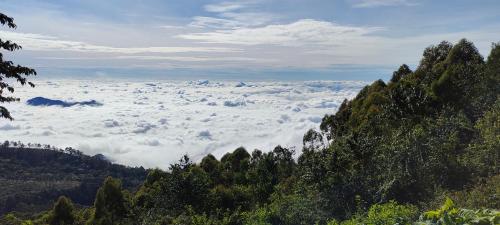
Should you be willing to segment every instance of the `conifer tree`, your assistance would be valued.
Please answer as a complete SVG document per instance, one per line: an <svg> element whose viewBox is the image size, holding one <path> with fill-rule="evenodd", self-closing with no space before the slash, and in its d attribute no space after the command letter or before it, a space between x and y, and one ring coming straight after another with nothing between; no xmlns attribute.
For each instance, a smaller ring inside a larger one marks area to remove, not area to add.
<svg viewBox="0 0 500 225"><path fill-rule="evenodd" d="M75 221L74 208L72 203L71 200L63 196L61 196L57 201L54 206L51 217L49 221L49 225L70 225L74 224Z"/></svg>
<svg viewBox="0 0 500 225"><path fill-rule="evenodd" d="M127 217L127 211L126 202L125 198L123 194L120 180L109 177L104 181L103 186L98 190L94 204L95 210L94 214L89 224L96 225L119 224L119 222Z"/></svg>

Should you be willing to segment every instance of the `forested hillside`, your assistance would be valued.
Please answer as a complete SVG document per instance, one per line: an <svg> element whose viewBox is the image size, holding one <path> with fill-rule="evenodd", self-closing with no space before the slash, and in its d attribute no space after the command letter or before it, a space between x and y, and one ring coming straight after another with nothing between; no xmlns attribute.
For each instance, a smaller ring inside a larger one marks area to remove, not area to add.
<svg viewBox="0 0 500 225"><path fill-rule="evenodd" d="M69 196L77 205L88 206L92 205L97 190L107 176L112 176L123 180L124 188L134 192L146 177L147 171L142 168L131 168L109 162L101 154L92 157L85 155L78 151L70 148L63 150L54 149L49 146L29 145L7 141L0 145L0 215L13 211L24 214L31 214L49 209L54 201L61 195Z"/></svg>
<svg viewBox="0 0 500 225"><path fill-rule="evenodd" d="M137 192L122 192L122 182L126 184L131 181L108 178L97 192L93 208L75 209L68 198L60 198L52 210L31 218L29 223L44 224L291 224L500 224L500 99L500 44L493 44L490 55L485 60L473 44L465 39L454 45L446 42L425 49L423 57L415 71L404 65L397 70L389 82L379 80L366 87L352 100L346 100L335 114L325 116L318 131L311 130L304 135L304 147L301 155L294 161L294 151L279 146L270 151L238 149L223 156L220 160L209 154L198 163L193 162L186 156L167 171L157 169L151 171ZM9 213L2 221L7 224L20 224L22 220Z"/></svg>

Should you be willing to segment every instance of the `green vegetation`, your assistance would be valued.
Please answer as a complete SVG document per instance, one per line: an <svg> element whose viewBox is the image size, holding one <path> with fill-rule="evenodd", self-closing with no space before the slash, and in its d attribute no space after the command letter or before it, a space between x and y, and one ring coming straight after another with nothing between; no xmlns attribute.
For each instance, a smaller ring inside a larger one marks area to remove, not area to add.
<svg viewBox="0 0 500 225"><path fill-rule="evenodd" d="M500 224L500 211L494 210L474 210L460 209L455 207L453 201L450 199L446 199L446 201L440 209L432 211L425 212L422 216L420 220L417 224L428 225L441 225L464 224L478 225L487 224Z"/></svg>
<svg viewBox="0 0 500 225"><path fill-rule="evenodd" d="M112 176L123 180L125 188L131 191L137 190L147 176L147 171L143 168L132 168L110 163L102 155L88 156L76 150L69 148L62 150L53 149L49 146L44 146L33 144L26 145L7 141L0 145L0 215L14 211L21 215L29 215L49 209L54 201L61 195L68 197L78 206L92 206L98 189L107 176Z"/></svg>
<svg viewBox="0 0 500 225"><path fill-rule="evenodd" d="M68 198L61 196L55 204L53 209L51 213L48 217L47 219L50 225L59 225L70 224L74 224L75 220L74 209L72 202Z"/></svg>
<svg viewBox="0 0 500 225"><path fill-rule="evenodd" d="M500 44L493 44L491 53L486 62L471 42L462 39L455 45L445 42L426 48L419 66L412 72L406 64L397 69L389 83L379 80L367 86L352 100L343 102L337 113L325 116L318 131L310 130L304 136L304 149L296 161L293 150L278 146L270 152L255 150L250 153L242 147L217 159L211 155L206 156L198 163L194 163L186 156L167 170L152 169L137 192L123 191L120 181L110 178L106 179L96 195L93 207L73 209L68 199L60 198L53 210L31 217L32 221L24 222L38 224L59 223L74 220L74 224L322 224L374 224L499 224L500 168L500 99ZM8 213L0 222L20 225L23 221Z"/></svg>
<svg viewBox="0 0 500 225"><path fill-rule="evenodd" d="M409 205L400 205L393 201L383 204L375 204L371 206L366 214L361 213L348 220L342 222L338 222L334 220L329 222L328 225L341 225L360 224L375 225L394 224L409 225L413 223L418 217L418 210L415 206Z"/></svg>

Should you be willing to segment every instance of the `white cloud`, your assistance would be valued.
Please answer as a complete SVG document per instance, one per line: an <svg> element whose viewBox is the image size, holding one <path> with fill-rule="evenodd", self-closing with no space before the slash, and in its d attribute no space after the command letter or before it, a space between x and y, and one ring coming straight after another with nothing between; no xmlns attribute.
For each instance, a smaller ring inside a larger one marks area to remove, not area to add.
<svg viewBox="0 0 500 225"><path fill-rule="evenodd" d="M384 6L398 6L396 5L412 6L417 5L417 3L411 0L355 0L352 6L356 8L366 8Z"/></svg>
<svg viewBox="0 0 500 225"><path fill-rule="evenodd" d="M157 147L155 146L160 146L161 144L158 140L154 139L153 140L147 139L138 143L140 144L150 146Z"/></svg>
<svg viewBox="0 0 500 225"><path fill-rule="evenodd" d="M205 5L204 8L206 11L210 12L214 12L219 13L237 10L237 9L241 9L246 7L246 4L242 2L221 2L221 3Z"/></svg>
<svg viewBox="0 0 500 225"><path fill-rule="evenodd" d="M262 12L227 12L219 14L221 17L228 18L231 20L236 21L240 24L240 26L248 27L252 27L264 25L268 24L274 20L277 19L278 16L274 14Z"/></svg>
<svg viewBox="0 0 500 225"><path fill-rule="evenodd" d="M178 37L186 39L210 43L240 44L241 45L259 45L268 44L290 46L294 45L313 44L324 44L341 46L345 43L349 43L363 38L369 34L383 29L379 27L365 27L347 26L336 24L331 22L308 19L304 19L289 24L269 25L263 27L251 28L243 28L231 30L220 30L202 33L196 33L179 35Z"/></svg>
<svg viewBox="0 0 500 225"><path fill-rule="evenodd" d="M220 47L113 47L109 46L95 45L83 42L62 40L56 37L46 35L29 33L22 33L6 31L0 31L0 34L3 38L11 40L21 45L25 50L42 51L70 51L81 52L104 53L136 54L141 53L172 53L195 52L236 52L240 51L239 49Z"/></svg>
<svg viewBox="0 0 500 225"><path fill-rule="evenodd" d="M474 42L483 55L489 53L491 40L496 40L500 33L497 26L459 32L425 34L400 37L386 37L381 32L387 32L387 28L348 25L338 24L333 22L308 19L304 19L286 24L278 24L255 27L248 27L177 35L181 38L207 44L224 44L237 45L246 51L255 51L259 53L260 61L255 62L262 66L302 68L326 68L336 65L346 64L383 65L397 65L402 63L417 64L423 50L430 45L438 43L443 40L456 41L465 37Z"/></svg>
<svg viewBox="0 0 500 225"><path fill-rule="evenodd" d="M265 25L274 20L277 16L273 14L264 12L261 10L251 9L251 6L256 5L257 1L238 1L234 2L221 2L221 3L205 5L204 9L208 12L216 14L212 17L208 16L199 16L193 17L193 21L188 25L192 27L224 29L232 29L246 27L252 27Z"/></svg>
<svg viewBox="0 0 500 225"><path fill-rule="evenodd" d="M142 134L146 133L152 129L156 128L157 126L153 124L140 120L142 121L137 122L136 124L136 128L134 128L132 132L136 134Z"/></svg>
<svg viewBox="0 0 500 225"><path fill-rule="evenodd" d="M188 25L192 27L207 28L222 28L227 29L236 27L240 27L244 25L242 22L233 20L220 18L210 17L201 16L198 16L194 17L192 22Z"/></svg>
<svg viewBox="0 0 500 225"><path fill-rule="evenodd" d="M115 58L122 59L128 59L149 60L168 60L173 61L192 62L196 62L217 61L255 61L258 59L246 57L202 57L174 56L160 56L140 55L129 55L125 56L119 56Z"/></svg>
<svg viewBox="0 0 500 225"><path fill-rule="evenodd" d="M17 130L21 129L20 126L14 126L10 124L6 124L2 126L0 126L0 130L8 131L9 130Z"/></svg>
<svg viewBox="0 0 500 225"><path fill-rule="evenodd" d="M247 106L247 103L254 103L253 101L249 101L245 99L239 98L238 99L232 100L226 100L223 105L227 107L240 107Z"/></svg>
<svg viewBox="0 0 500 225"><path fill-rule="evenodd" d="M193 81L154 81L80 80L53 80L46 82L38 81L36 89L18 88L16 94L24 100L37 96L49 97L55 99L78 101L93 99L104 104L100 107L37 107L29 106L22 102L10 104L9 108L16 121L0 120L1 141L8 140L47 144L62 147L74 147L88 154L100 153L117 162L129 165L142 165L146 167L166 167L186 153L197 160L210 152L218 157L243 145L250 151L256 148L267 151L279 144L286 146L296 146L300 151L302 143L302 135L310 128L317 128L322 116L326 113L333 113L337 108L317 108L322 102L341 103L344 98L352 98L365 83L361 82L251 82L245 81L246 85L238 87L239 82ZM244 103L246 106L230 107L224 106L226 100L236 105ZM131 104L136 100L146 103L141 105ZM166 106L163 110L159 109L159 103ZM297 106L301 107L300 111L292 111ZM205 103L198 100L206 97ZM211 106L208 102L217 103ZM82 91L88 93L81 96Z"/></svg>
<svg viewBox="0 0 500 225"><path fill-rule="evenodd" d="M111 119L107 119L109 120L104 120L104 126L108 128L119 127L121 125L118 121Z"/></svg>

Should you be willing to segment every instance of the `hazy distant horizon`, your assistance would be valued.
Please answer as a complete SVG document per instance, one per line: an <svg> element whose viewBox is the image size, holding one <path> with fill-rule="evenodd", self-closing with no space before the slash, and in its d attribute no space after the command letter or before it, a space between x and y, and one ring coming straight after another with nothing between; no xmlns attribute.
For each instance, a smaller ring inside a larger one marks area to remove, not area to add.
<svg viewBox="0 0 500 225"><path fill-rule="evenodd" d="M313 81L322 80L339 81L343 80L374 81L380 79L387 81L392 76L392 72L396 70L400 66L390 67L371 67L347 66L320 70L254 70L242 68L238 69L214 70L190 69L164 70L149 70L140 68L134 69L114 69L98 68L68 69L38 69L39 76L33 78L39 80L62 79L78 79L82 80L91 79L108 79L144 81L150 81L159 80L163 81L174 80L182 81L197 80L232 81Z"/></svg>

